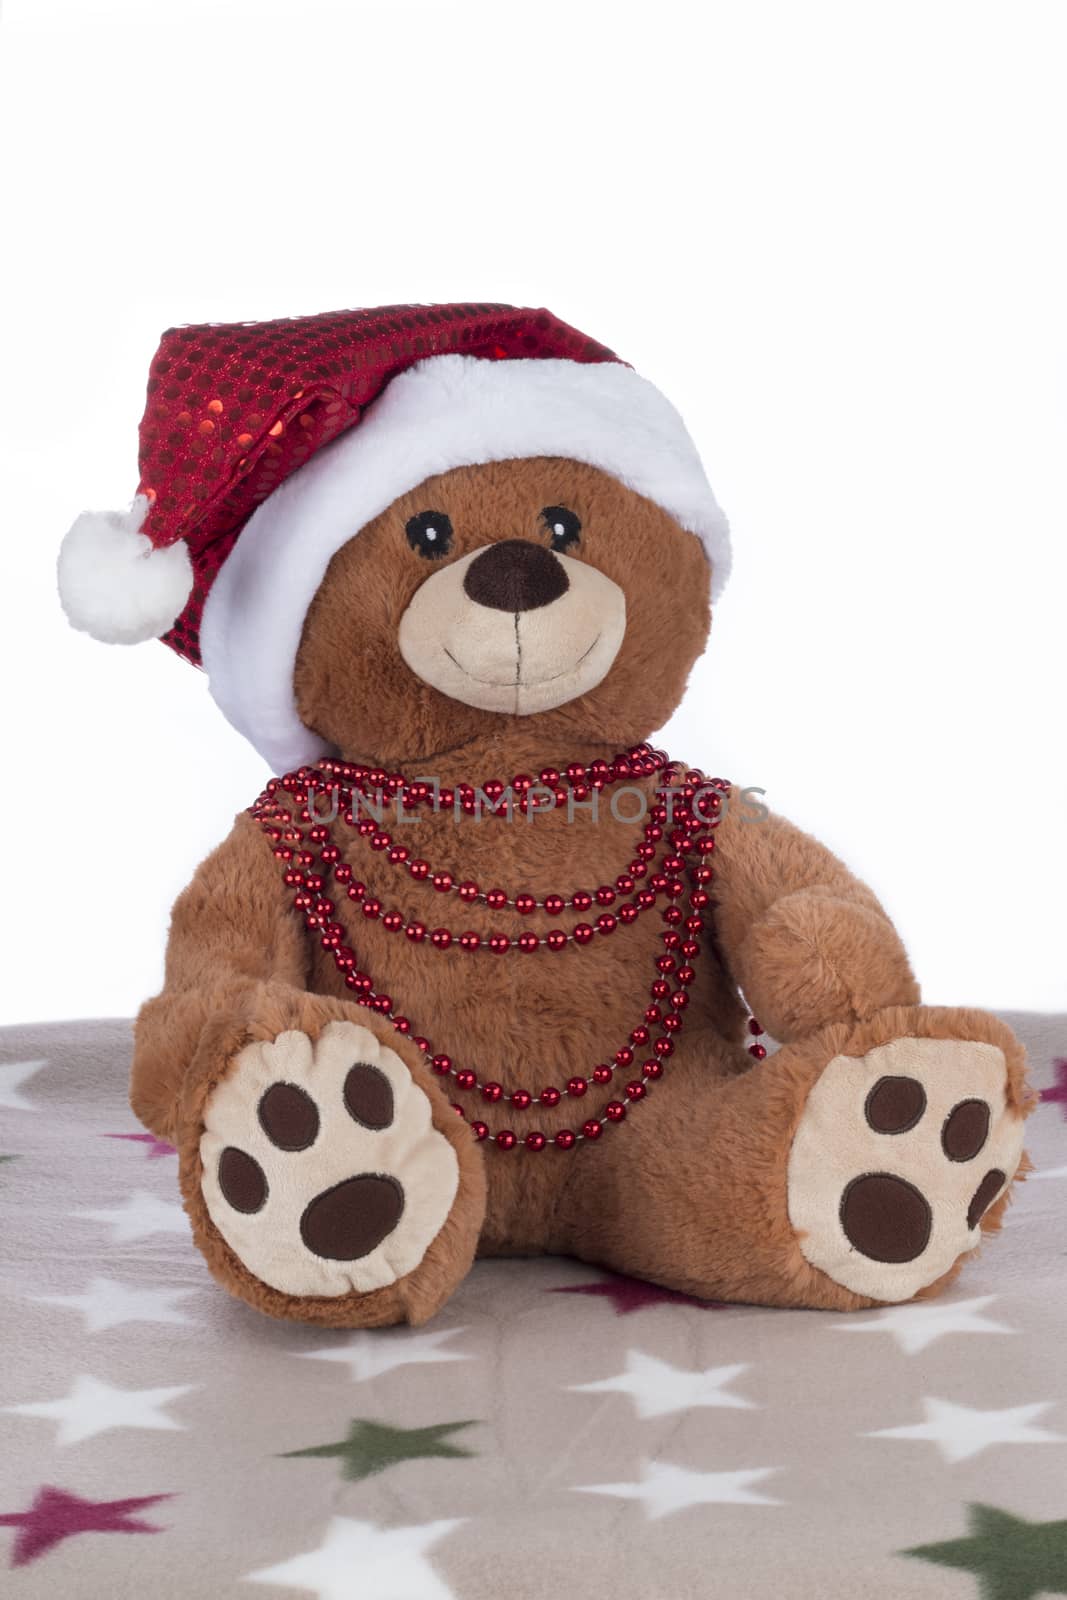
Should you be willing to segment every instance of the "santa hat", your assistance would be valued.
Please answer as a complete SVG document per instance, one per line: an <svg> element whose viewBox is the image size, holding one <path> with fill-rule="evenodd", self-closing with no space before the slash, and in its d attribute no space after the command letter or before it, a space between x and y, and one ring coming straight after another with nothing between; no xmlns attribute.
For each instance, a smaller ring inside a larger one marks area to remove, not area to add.
<svg viewBox="0 0 1067 1600"><path fill-rule="evenodd" d="M712 597L721 593L730 565L728 529L679 414L657 389L603 347L544 311L492 304L356 310L268 322L187 326L166 331L151 365L139 451L140 485L129 512L83 513L63 540L58 566L60 597L71 624L106 642L133 643L156 637L208 673L211 693L223 712L279 773L319 757L327 747L299 721L291 682L305 616L334 553L395 500L431 476L457 467L530 456L561 456L594 465L661 506L701 540L710 560Z"/></svg>

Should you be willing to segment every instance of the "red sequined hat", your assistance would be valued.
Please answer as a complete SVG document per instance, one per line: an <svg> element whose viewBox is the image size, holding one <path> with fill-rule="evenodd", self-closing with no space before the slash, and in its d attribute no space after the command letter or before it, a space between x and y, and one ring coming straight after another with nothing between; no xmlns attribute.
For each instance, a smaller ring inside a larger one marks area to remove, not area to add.
<svg viewBox="0 0 1067 1600"><path fill-rule="evenodd" d="M195 325L166 331L151 365L140 439L138 492L128 512L83 513L66 536L59 557L59 594L72 625L108 642L133 643L156 636L209 673L211 692L226 715L279 772L324 753L296 714L291 678L304 618L332 555L398 497L429 477L457 466L525 456L553 455L582 460L611 473L667 510L702 540L711 562L713 598L720 592L729 568L728 530L683 422L666 398L605 348L543 310L496 305L394 306L256 323Z"/></svg>

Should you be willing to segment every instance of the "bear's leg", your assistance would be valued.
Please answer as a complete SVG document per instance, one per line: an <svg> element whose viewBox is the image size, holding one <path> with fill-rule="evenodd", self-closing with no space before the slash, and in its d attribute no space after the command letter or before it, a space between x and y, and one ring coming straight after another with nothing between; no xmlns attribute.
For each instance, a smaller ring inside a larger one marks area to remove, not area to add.
<svg viewBox="0 0 1067 1600"><path fill-rule="evenodd" d="M469 1271L484 1213L485 1181L481 1153L414 1046L368 1008L308 991L308 947L268 841L248 814L239 818L229 839L204 862L173 908L163 992L143 1006L136 1024L130 1103L144 1124L179 1148L181 1186L196 1241L216 1277L234 1294L270 1314L337 1326L366 1327L427 1320Z"/></svg>
<svg viewBox="0 0 1067 1600"><path fill-rule="evenodd" d="M1022 1124L1034 1101L1025 1086L1024 1051L1004 1024L977 1010L890 1006L861 1021L830 1025L734 1078L702 1076L692 1040L676 1080L655 1091L612 1144L601 1213L589 1192L573 1240L575 1254L701 1297L771 1305L852 1310L935 1294L951 1280L985 1234L998 1228L1013 1181L1026 1172ZM610 1193L626 1195L625 1217L607 1215Z"/></svg>
<svg viewBox="0 0 1067 1600"><path fill-rule="evenodd" d="M268 1314L341 1327L370 1327L427 1320L469 1271L484 1213L485 1183L481 1153L423 1062L418 1050L371 1013L343 1002L267 985L240 1012L218 1014L205 1026L179 1096L172 1135L179 1147L181 1188L197 1244L217 1279L234 1294Z"/></svg>

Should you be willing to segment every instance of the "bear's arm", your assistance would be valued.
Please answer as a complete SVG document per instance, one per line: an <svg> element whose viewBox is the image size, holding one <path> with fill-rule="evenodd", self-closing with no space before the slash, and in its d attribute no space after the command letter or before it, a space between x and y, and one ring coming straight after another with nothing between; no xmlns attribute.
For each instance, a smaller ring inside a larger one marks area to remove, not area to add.
<svg viewBox="0 0 1067 1600"><path fill-rule="evenodd" d="M765 1029L783 1043L802 1037L831 1022L862 1018L885 1006L917 1004L919 993L904 947L876 896L818 841L772 813L753 821L752 807L735 791L715 834L713 896L717 942L726 965Z"/></svg>
<svg viewBox="0 0 1067 1600"><path fill-rule="evenodd" d="M180 1087L205 1025L219 1015L245 1011L266 983L290 991L307 990L309 951L270 845L258 824L245 813L238 816L230 836L204 861L173 907L167 946L163 992L143 1005L136 1021L130 1104L143 1123L162 1137L167 1137Z"/></svg>

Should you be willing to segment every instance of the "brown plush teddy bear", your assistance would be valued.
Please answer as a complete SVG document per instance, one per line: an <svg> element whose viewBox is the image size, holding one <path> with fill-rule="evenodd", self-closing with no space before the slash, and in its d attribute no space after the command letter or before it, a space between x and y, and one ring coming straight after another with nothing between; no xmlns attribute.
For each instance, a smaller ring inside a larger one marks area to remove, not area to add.
<svg viewBox="0 0 1067 1600"><path fill-rule="evenodd" d="M999 1220L1025 1163L1021 1135L1030 1100L1021 1048L1003 1024L979 1011L923 1007L900 940L875 897L817 842L645 743L677 706L729 567L727 529L679 415L645 379L548 312L482 305L349 312L306 319L171 329L153 361L141 434L141 487L130 514L79 518L59 557L62 600L74 625L123 643L157 635L208 672L214 698L278 773L174 906L163 991L138 1018L131 1104L152 1133L178 1144L181 1186L196 1241L215 1275L233 1294L274 1315L355 1328L426 1320L482 1255L564 1253L701 1297L845 1311L937 1293ZM783 1047L768 1056L738 991Z"/></svg>

